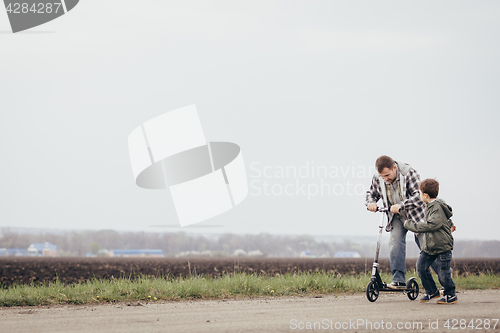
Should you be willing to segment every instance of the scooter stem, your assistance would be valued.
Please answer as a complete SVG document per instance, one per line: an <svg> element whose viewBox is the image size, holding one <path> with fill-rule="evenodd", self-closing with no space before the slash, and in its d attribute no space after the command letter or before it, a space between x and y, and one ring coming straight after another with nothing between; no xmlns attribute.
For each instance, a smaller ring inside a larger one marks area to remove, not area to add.
<svg viewBox="0 0 500 333"><path fill-rule="evenodd" d="M381 214L379 225L379 231L377 241L376 250L374 260L374 264L377 263L378 263L378 259L379 255L380 247L382 233L384 226L384 220L383 222L384 216L387 214ZM388 210L384 209L379 208L378 211L384 213L388 212L386 211Z"/></svg>

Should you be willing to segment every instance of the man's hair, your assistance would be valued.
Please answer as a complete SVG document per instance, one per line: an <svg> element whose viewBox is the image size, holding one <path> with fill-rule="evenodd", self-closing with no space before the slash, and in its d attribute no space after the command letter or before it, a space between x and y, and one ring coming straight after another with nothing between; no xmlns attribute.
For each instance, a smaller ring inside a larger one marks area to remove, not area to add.
<svg viewBox="0 0 500 333"><path fill-rule="evenodd" d="M379 173L382 172L383 169L386 168L392 169L395 164L394 160L391 157L384 155L377 158L377 159L375 163L376 168Z"/></svg>
<svg viewBox="0 0 500 333"><path fill-rule="evenodd" d="M429 197L433 199L437 197L439 192L439 183L437 180L433 179L424 179L419 185L419 189L423 192L421 193L426 193L430 196Z"/></svg>

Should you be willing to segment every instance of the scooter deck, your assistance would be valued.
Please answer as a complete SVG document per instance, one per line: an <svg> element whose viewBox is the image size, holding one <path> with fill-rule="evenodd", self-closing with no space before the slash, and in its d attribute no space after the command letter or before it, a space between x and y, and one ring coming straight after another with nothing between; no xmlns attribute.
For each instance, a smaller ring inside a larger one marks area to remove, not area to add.
<svg viewBox="0 0 500 333"><path fill-rule="evenodd" d="M407 292L414 291L414 289L408 289L406 288L402 289L404 288L398 289L386 288L382 288L380 289L379 290L379 291L384 292Z"/></svg>

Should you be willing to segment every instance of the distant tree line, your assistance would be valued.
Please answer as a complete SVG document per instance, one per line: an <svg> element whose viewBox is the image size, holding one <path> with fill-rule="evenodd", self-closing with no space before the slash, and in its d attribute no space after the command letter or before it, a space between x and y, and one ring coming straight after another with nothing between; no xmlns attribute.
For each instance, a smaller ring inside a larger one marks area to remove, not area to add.
<svg viewBox="0 0 500 333"><path fill-rule="evenodd" d="M235 250L241 249L247 252L259 250L269 257L298 257L302 251L307 251L318 257L333 257L337 252L346 251L358 252L361 257L373 257L375 250L375 243L357 243L347 239L342 242L316 242L312 236L305 235L297 236L284 236L265 234L250 235L224 234L217 236L189 235L183 232L171 233L119 232L112 230L86 231L75 231L59 234L53 233L31 234L15 232L8 228L2 228L0 232L0 248L26 248L33 243L49 242L58 246L58 256L84 256L88 253L97 254L100 249L161 249L167 257L172 257L182 252L191 251L210 251L213 257L232 256ZM500 257L500 241L455 241L454 257ZM418 257L418 249L413 242L408 242L407 257ZM388 247L387 240L382 243L381 257L388 257Z"/></svg>

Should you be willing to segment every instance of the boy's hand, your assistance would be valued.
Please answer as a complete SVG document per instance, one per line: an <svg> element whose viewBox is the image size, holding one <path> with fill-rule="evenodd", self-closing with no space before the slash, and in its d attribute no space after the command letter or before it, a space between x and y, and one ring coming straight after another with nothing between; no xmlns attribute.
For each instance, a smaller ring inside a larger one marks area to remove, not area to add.
<svg viewBox="0 0 500 333"><path fill-rule="evenodd" d="M456 230L456 226L454 225L450 228L451 232L454 232Z"/></svg>
<svg viewBox="0 0 500 333"><path fill-rule="evenodd" d="M391 213L396 214L398 213L401 207L399 207L401 206L397 204L390 207L392 208L390 209Z"/></svg>

